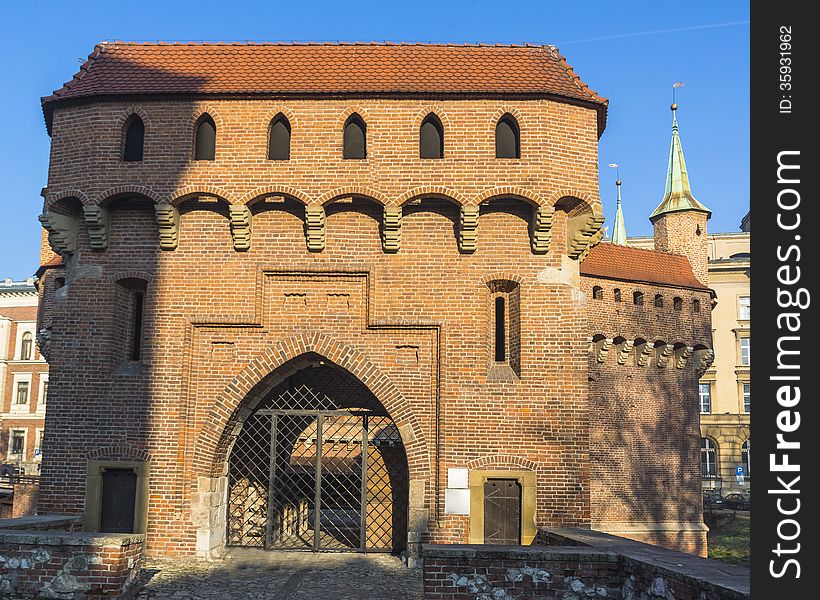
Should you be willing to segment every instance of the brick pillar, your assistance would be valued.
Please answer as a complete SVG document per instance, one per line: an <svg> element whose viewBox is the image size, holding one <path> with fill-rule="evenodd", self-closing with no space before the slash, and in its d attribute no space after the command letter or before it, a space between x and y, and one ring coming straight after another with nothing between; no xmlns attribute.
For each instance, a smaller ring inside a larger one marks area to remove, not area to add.
<svg viewBox="0 0 820 600"><path fill-rule="evenodd" d="M13 486L13 495L12 518L35 515L39 493L39 483L15 483Z"/></svg>

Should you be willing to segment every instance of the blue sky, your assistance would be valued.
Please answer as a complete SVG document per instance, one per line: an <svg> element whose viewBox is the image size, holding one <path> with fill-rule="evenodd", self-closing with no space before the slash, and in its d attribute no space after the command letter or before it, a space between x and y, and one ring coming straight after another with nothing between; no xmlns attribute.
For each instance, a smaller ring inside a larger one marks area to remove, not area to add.
<svg viewBox="0 0 820 600"><path fill-rule="evenodd" d="M712 232L736 231L749 205L749 10L748 1L631 2L499 1L330 2L315 0L303 2L141 0L136 3L74 3L44 0L6 4L0 39L0 67L5 76L4 94L0 95L0 166L4 188L4 221L0 228L0 277L26 278L38 267L41 200L39 192L47 182L49 142L38 100L70 79L99 40L198 40L221 41L254 40L434 41L556 44L584 81L610 101L608 125L599 145L601 194L609 227L614 216L615 176L607 163L620 163L625 216L628 235L652 235L648 216L662 197L671 130L671 86L674 81L686 81L678 96L678 116L693 193L714 212L708 228Z"/></svg>

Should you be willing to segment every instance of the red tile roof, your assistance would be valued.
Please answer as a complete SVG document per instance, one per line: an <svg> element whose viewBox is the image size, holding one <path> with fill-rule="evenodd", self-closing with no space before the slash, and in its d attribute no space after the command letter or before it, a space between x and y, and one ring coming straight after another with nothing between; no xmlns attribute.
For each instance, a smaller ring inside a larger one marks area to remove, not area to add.
<svg viewBox="0 0 820 600"><path fill-rule="evenodd" d="M63 266L63 258L59 255L54 255L50 260L45 263L41 264L34 276L40 278L44 272L50 268L59 266Z"/></svg>
<svg viewBox="0 0 820 600"><path fill-rule="evenodd" d="M590 105L599 112L599 135L605 124L607 101L584 84L553 46L540 46L359 43L296 44L274 43L99 43L73 79L42 101L49 127L54 102L98 96L177 94L313 95L318 94L523 95L558 98Z"/></svg>
<svg viewBox="0 0 820 600"><path fill-rule="evenodd" d="M656 251L617 245L609 243L600 243L591 250L581 265L580 270L582 276L595 277L705 290L709 289L694 276L690 263L686 257Z"/></svg>

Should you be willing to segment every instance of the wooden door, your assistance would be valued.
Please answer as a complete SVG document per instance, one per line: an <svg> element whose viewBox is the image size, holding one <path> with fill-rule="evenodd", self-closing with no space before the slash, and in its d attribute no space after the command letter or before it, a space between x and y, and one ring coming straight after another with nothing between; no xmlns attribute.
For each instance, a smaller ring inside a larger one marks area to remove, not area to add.
<svg viewBox="0 0 820 600"><path fill-rule="evenodd" d="M100 517L100 532L109 533L134 533L134 527L137 473L132 469L122 469L112 468L104 470L102 477L102 487Z"/></svg>
<svg viewBox="0 0 820 600"><path fill-rule="evenodd" d="M518 481L514 479L489 479L484 485L484 543L489 544L520 545L521 515L521 487Z"/></svg>

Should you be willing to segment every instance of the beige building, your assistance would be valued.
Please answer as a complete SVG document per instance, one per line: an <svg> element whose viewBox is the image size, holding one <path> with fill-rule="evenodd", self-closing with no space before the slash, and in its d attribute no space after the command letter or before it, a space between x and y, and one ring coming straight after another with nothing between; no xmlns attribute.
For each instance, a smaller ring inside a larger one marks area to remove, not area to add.
<svg viewBox="0 0 820 600"><path fill-rule="evenodd" d="M48 365L35 344L38 295L32 279L21 281L6 280L0 282L0 462L9 469L26 474L38 474L41 457L40 448L44 424L45 408L48 391Z"/></svg>
<svg viewBox="0 0 820 600"><path fill-rule="evenodd" d="M704 489L717 489L724 495L734 492L749 492L751 486L750 399L750 215L746 214L741 224L741 232L708 234L709 261L708 266L709 285L716 293L716 304L712 313L712 319L715 360L700 380L698 401L701 409L701 460ZM629 245L641 248L652 248L653 237L628 238ZM739 466L743 471L743 476L737 476Z"/></svg>

